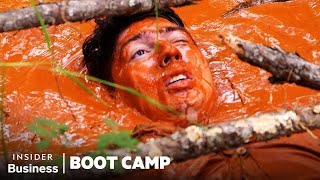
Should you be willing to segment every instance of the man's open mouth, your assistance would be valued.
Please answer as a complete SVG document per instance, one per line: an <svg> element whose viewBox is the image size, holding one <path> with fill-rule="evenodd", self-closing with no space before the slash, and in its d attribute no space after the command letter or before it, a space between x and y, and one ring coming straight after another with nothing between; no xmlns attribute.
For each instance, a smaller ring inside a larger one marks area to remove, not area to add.
<svg viewBox="0 0 320 180"><path fill-rule="evenodd" d="M193 77L189 74L191 73L178 73L174 75L172 75L167 79L165 84L168 89L175 89L179 90L180 89L184 89L191 88L193 83L192 82Z"/></svg>
<svg viewBox="0 0 320 180"><path fill-rule="evenodd" d="M179 75L173 77L169 80L169 84L171 84L177 82L181 80L184 80L188 78L187 76L183 74L179 74Z"/></svg>

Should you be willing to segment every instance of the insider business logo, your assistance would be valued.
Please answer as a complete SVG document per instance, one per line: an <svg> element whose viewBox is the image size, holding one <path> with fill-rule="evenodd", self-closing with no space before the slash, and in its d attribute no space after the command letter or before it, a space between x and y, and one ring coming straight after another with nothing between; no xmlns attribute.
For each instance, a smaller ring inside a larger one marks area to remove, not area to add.
<svg viewBox="0 0 320 180"><path fill-rule="evenodd" d="M58 173L60 168L56 165L40 165L43 164L50 164L50 161L53 161L53 155L51 154L12 154L12 163L8 163L7 168L8 174L15 173L23 174L28 173ZM23 163L21 162L31 162L29 163ZM45 162L47 163L42 163Z"/></svg>
<svg viewBox="0 0 320 180"><path fill-rule="evenodd" d="M7 173L10 174L55 174L60 173L65 174L67 171L72 173L73 170L88 170L92 169L101 170L115 170L115 163L119 164L121 168L125 170L146 169L163 169L170 164L171 160L168 156L157 156L153 157L147 156L144 157L138 156L133 157L129 156L125 156L121 158L117 156L97 156L93 157L89 156L72 156L66 157L65 153L62 154L62 158L58 158L60 161L55 161L52 154L42 154L38 153L32 154L25 154L15 153L17 154L12 154L10 163L7 164Z"/></svg>

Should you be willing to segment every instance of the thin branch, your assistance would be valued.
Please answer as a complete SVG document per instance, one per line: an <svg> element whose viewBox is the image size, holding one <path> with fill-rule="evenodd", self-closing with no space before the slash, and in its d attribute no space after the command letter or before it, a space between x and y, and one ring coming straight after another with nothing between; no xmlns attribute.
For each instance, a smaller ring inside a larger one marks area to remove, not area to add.
<svg viewBox="0 0 320 180"><path fill-rule="evenodd" d="M154 9L154 0L89 0L85 1L79 0L70 0L66 1L51 3L43 3L36 6L44 20L45 24L50 25L55 25L65 23L66 21L70 22L74 22L92 19L104 16L123 15L128 15L141 12L148 11ZM40 23L36 17L33 7L28 7L21 9L12 11L2 12L0 14L0 33L15 30L25 29L40 26ZM187 5L192 4L195 0L160 0L158 6L160 9L169 6L174 6L174 7Z"/></svg>
<svg viewBox="0 0 320 180"><path fill-rule="evenodd" d="M320 128L320 103L312 107L301 107L295 110L285 110L276 112L260 114L260 115L220 124L210 125L206 127L190 126L169 136L163 137L164 138L151 139L145 143L141 143L138 145L139 151L135 152L130 152L126 149L108 150L107 152L108 156L118 156L119 160L126 156L131 156L132 160L139 155L143 159L147 156L153 157L158 156L168 156L175 161L181 161L193 158L202 155L213 153L218 153L228 149L235 148L250 143L265 141L277 138L284 137L297 133L305 132L308 129L313 129ZM135 170L114 171L109 169L99 170L94 169L87 170L83 169L75 170L70 170L68 167L66 173L68 177L83 178L89 178L96 177L103 178L121 173L129 173ZM245 153L245 149L241 148L237 148L238 154ZM132 164L134 161L130 161Z"/></svg>
<svg viewBox="0 0 320 180"><path fill-rule="evenodd" d="M290 53L286 52L279 47L269 47L259 44L252 43L233 36L229 35L224 36L220 35L221 40L232 48L237 54L240 59L252 65L257 66L266 70L274 76L269 80L278 81L284 81L294 83L311 88L316 90L320 90L320 66L310 63L303 59L296 53Z"/></svg>
<svg viewBox="0 0 320 180"><path fill-rule="evenodd" d="M301 107L295 110L285 110L277 112L267 113L256 116L225 123L217 124L204 127L191 126L183 130L166 137L156 139L152 139L144 143L139 144L140 151L135 153L129 152L123 149L118 150L108 151L108 154L121 157L126 156L143 156L168 156L177 161L185 160L205 154L212 153L217 153L227 149L238 147L245 144L254 142L265 141L290 135L296 133L304 132L308 129L320 128L320 104L312 107Z"/></svg>
<svg viewBox="0 0 320 180"><path fill-rule="evenodd" d="M285 2L290 0L253 0L249 1L240 3L236 6L224 13L221 17L226 18L231 16L235 13L241 10L242 9L243 9L259 5L271 3L280 2Z"/></svg>

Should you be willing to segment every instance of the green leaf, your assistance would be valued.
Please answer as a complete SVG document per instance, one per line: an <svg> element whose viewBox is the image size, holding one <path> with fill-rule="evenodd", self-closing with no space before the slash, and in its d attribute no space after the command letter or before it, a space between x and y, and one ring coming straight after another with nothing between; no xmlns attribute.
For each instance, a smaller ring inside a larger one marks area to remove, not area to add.
<svg viewBox="0 0 320 180"><path fill-rule="evenodd" d="M59 133L62 134L63 134L67 131L68 127L67 125L63 124L61 124L59 128Z"/></svg>
<svg viewBox="0 0 320 180"><path fill-rule="evenodd" d="M56 130L52 130L48 132L49 139L50 138L54 138L58 136L58 132Z"/></svg>
<svg viewBox="0 0 320 180"><path fill-rule="evenodd" d="M38 150L41 151L42 151L48 148L50 144L50 141L46 139L47 140L44 140L40 141L37 145Z"/></svg>
<svg viewBox="0 0 320 180"><path fill-rule="evenodd" d="M59 123L54 121L54 120L43 118L36 118L35 120L37 124L42 125L50 126L55 127L59 127L60 125Z"/></svg>
<svg viewBox="0 0 320 180"><path fill-rule="evenodd" d="M41 137L45 137L48 136L48 133L46 129L40 126L34 125L29 125L28 128L29 130L38 135Z"/></svg>
<svg viewBox="0 0 320 180"><path fill-rule="evenodd" d="M28 126L29 130L43 138L54 138L58 136L60 134L64 134L68 127L67 126L67 125L56 122L54 120L42 118L37 118L33 121L35 121L36 125L30 125Z"/></svg>
<svg viewBox="0 0 320 180"><path fill-rule="evenodd" d="M131 137L131 135L130 131L124 131L126 130L114 133L107 133L100 135L97 145L99 150L101 150L107 147L107 148L112 144L113 144L120 148L126 148L130 150L135 150L137 149L137 145L139 141L135 138Z"/></svg>
<svg viewBox="0 0 320 180"><path fill-rule="evenodd" d="M109 146L111 142L110 134L106 134L108 133L100 135L98 140L97 145L98 149L101 150L105 148L105 147L109 147Z"/></svg>
<svg viewBox="0 0 320 180"><path fill-rule="evenodd" d="M106 118L102 120L108 125L106 126L108 126L114 131L115 131L119 128L119 124L115 121L109 118Z"/></svg>
<svg viewBox="0 0 320 180"><path fill-rule="evenodd" d="M119 140L116 142L114 143L118 146L122 148L127 148L131 150L133 150L137 149L138 139L131 137L131 132L129 131L120 131L118 135L119 136Z"/></svg>
<svg viewBox="0 0 320 180"><path fill-rule="evenodd" d="M116 162L115 160L114 167L115 167L113 171L115 173L119 174L123 174L124 173L124 169L120 161L121 160L117 160Z"/></svg>

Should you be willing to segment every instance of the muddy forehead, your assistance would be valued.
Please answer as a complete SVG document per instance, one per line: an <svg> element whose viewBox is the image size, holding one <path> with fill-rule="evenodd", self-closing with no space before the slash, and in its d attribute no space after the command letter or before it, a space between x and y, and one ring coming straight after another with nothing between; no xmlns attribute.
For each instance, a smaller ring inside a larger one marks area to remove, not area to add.
<svg viewBox="0 0 320 180"><path fill-rule="evenodd" d="M157 30L150 30L148 31L143 31L139 33L134 35L125 41L123 43L120 48L121 50L128 44L133 41L135 41L144 37L151 37L149 36L155 37L156 35ZM191 38L191 36L187 30L185 28L177 26L167 26L169 27L164 27L158 30L160 34L168 33L172 32L179 31L185 34Z"/></svg>
<svg viewBox="0 0 320 180"><path fill-rule="evenodd" d="M177 27L179 26L174 23L173 23L166 19L162 18L159 18L157 21L154 17L150 17L134 23L133 23L121 33L118 39L118 44L123 43L121 42L126 40L124 39L127 39L141 32L150 31L154 31L155 33L158 29L160 30L164 27Z"/></svg>

